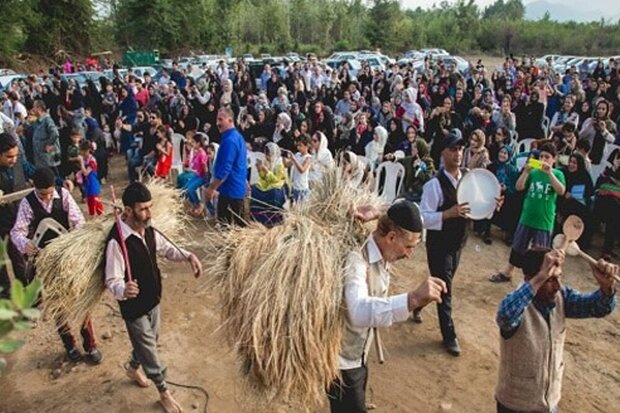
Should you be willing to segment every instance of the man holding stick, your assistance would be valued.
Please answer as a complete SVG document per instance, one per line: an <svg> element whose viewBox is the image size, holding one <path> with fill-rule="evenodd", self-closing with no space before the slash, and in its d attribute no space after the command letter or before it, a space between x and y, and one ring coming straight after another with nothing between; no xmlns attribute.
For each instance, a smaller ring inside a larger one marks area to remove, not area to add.
<svg viewBox="0 0 620 413"><path fill-rule="evenodd" d="M106 248L105 265L105 284L119 302L121 314L125 322L133 349L130 360L125 366L126 374L141 387L148 387L147 377L155 383L160 395L160 402L167 413L180 413L182 410L167 388L165 377L166 369L160 361L157 346L160 323L160 303L162 291L161 275L156 256L160 255L171 261L189 261L197 278L203 273L201 263L195 255L175 246L150 225L152 200L150 190L141 182L133 182L125 190L122 197L124 207L122 220L117 218L117 225L111 230ZM126 265L125 256L130 264Z"/></svg>
<svg viewBox="0 0 620 413"><path fill-rule="evenodd" d="M334 382L328 391L331 413L366 413L365 392L368 374L367 358L374 336L374 327L388 327L397 322L405 321L412 310L434 301L441 302L441 295L446 292L446 284L437 278L429 277L414 291L393 296L388 296L389 280L389 264L400 259L409 257L419 242L423 226L419 209L414 203L404 200L399 200L389 207L386 213L380 216L376 229L367 240L360 250L352 251L346 260L344 279L344 297L347 309L347 317L340 356L341 379ZM361 209L356 212L356 216L365 221L375 219L380 212L370 209Z"/></svg>
<svg viewBox="0 0 620 413"><path fill-rule="evenodd" d="M610 314L616 305L615 280L618 276L619 267L602 260L591 266L592 273L599 285L599 290L584 294L561 284L564 251L556 250L529 250L523 257L523 271L526 281L514 291L503 298L498 310L496 320L500 330L500 362L498 382L495 394L498 413L538 412L543 413L556 412L561 395L561 386L564 367L563 351L566 332L564 318L599 318Z"/></svg>

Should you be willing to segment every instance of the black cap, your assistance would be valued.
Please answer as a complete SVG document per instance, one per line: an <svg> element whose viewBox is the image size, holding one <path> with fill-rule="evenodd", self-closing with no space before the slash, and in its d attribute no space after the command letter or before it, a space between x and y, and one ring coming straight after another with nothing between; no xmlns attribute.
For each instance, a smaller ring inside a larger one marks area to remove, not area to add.
<svg viewBox="0 0 620 413"><path fill-rule="evenodd" d="M141 182L135 181L127 186L124 191L122 197L122 201L124 206L128 206L133 207L137 203L143 203L151 201L152 198L150 190Z"/></svg>
<svg viewBox="0 0 620 413"><path fill-rule="evenodd" d="M405 230L417 233L421 233L423 228L423 223L419 207L414 203L405 199L399 199L391 205L387 212L387 216L399 227Z"/></svg>
<svg viewBox="0 0 620 413"><path fill-rule="evenodd" d="M461 131L457 129L452 129L445 138L441 141L441 148L440 152L447 148L450 148L460 146L465 146L467 142L463 139Z"/></svg>

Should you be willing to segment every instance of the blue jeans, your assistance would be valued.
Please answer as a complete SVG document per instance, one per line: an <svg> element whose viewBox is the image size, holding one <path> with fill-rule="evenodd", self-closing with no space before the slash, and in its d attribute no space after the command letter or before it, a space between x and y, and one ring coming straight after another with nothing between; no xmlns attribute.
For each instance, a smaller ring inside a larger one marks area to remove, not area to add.
<svg viewBox="0 0 620 413"><path fill-rule="evenodd" d="M310 193L309 189L304 190L292 189L292 193L291 196L294 203L302 202Z"/></svg>
<svg viewBox="0 0 620 413"><path fill-rule="evenodd" d="M140 152L139 148L131 148L126 151L127 158L128 176L129 182L133 182L137 180L136 168L142 165L143 161L143 158Z"/></svg>
<svg viewBox="0 0 620 413"><path fill-rule="evenodd" d="M199 188L206 184L206 179L198 175L195 175L187 182L184 188L186 195L192 206L196 207L201 203L198 196L198 192Z"/></svg>

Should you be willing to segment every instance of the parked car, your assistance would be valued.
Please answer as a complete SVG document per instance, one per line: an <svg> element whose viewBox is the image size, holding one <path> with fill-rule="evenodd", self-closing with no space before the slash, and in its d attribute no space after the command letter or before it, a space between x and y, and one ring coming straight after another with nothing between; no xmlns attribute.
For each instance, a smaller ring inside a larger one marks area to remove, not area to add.
<svg viewBox="0 0 620 413"><path fill-rule="evenodd" d="M25 80L27 77L27 75L19 74L10 74L6 75L0 76L0 90L4 90L14 81L21 80Z"/></svg>

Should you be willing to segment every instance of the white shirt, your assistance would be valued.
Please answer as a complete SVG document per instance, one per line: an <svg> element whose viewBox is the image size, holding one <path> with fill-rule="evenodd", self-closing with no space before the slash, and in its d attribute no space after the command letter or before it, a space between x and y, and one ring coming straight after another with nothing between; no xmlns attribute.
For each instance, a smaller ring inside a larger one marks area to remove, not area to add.
<svg viewBox="0 0 620 413"><path fill-rule="evenodd" d="M13 112L13 122L14 122L16 126L18 126L26 119L28 115L26 107L20 102L18 101L14 103Z"/></svg>
<svg viewBox="0 0 620 413"><path fill-rule="evenodd" d="M407 320L409 314L407 293L391 296L381 297L369 296L369 287L367 277L367 272L368 265L377 266L380 274L379 289L387 291L390 279L388 263L384 260L372 234L366 241L364 248L367 248L368 262L364 259L361 251L354 251L347 256L344 273L344 295L349 322L355 327L390 327L393 323ZM339 355L339 367L343 370L358 368L362 365L362 358L355 360L348 360Z"/></svg>
<svg viewBox="0 0 620 413"><path fill-rule="evenodd" d="M122 251L118 242L113 238L108 244L106 250L105 281L106 288L109 289L117 300L121 301L125 300L124 296L125 286L125 271L126 267ZM155 230L155 241L157 254L171 261L186 261L191 254L184 250L180 251L170 243ZM145 239L124 222L120 221L121 230L125 240L132 235L137 237L146 245Z"/></svg>
<svg viewBox="0 0 620 413"><path fill-rule="evenodd" d="M309 169L302 173L301 173L293 163L291 179L292 183L292 188L296 190L309 190ZM294 156L298 163L303 166L304 163L307 158L313 158L310 154L303 155L298 152Z"/></svg>
<svg viewBox="0 0 620 413"><path fill-rule="evenodd" d="M4 133L8 131L9 129L13 129L15 126L14 122L7 116L4 113L0 112L0 133Z"/></svg>
<svg viewBox="0 0 620 413"><path fill-rule="evenodd" d="M10 239L21 254L26 254L26 246L31 240L28 238L29 228L34 218L34 213L27 198L25 198L20 201L16 220L13 227L10 232ZM84 217L79 207L67 189L61 187L62 195L63 210L67 212L68 221L71 228L76 229L81 227L85 221ZM51 213L54 200L59 199L60 195L55 188L52 199L46 203L42 201L35 190L34 193L37 200L47 213Z"/></svg>
<svg viewBox="0 0 620 413"><path fill-rule="evenodd" d="M441 231L443 225L442 212L438 212L439 207L443 204L443 194L438 177L434 177L426 183L423 187L422 197L420 205L421 214L423 218L424 228L428 230L434 230ZM447 176L451 183L456 188L462 176L460 168L456 179L449 173L446 170L442 169L443 173Z"/></svg>

